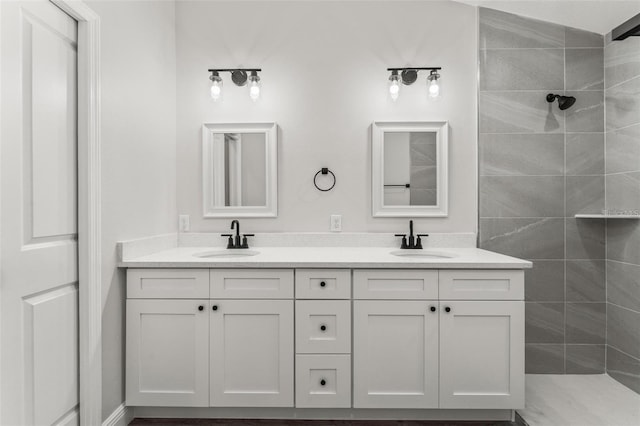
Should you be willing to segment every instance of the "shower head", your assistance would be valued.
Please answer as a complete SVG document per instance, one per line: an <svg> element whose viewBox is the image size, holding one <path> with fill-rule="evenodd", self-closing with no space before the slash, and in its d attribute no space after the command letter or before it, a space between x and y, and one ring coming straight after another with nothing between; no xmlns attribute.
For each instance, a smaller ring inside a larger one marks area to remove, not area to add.
<svg viewBox="0 0 640 426"><path fill-rule="evenodd" d="M572 96L566 96L554 94L548 94L546 98L547 102L551 103L552 102L556 99L558 100L559 109L561 110L565 110L569 108L576 102L576 98Z"/></svg>

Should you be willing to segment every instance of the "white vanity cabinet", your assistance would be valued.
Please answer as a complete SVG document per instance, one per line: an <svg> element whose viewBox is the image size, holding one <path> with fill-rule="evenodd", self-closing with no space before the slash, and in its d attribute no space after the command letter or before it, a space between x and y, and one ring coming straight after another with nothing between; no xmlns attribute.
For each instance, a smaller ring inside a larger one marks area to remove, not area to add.
<svg viewBox="0 0 640 426"><path fill-rule="evenodd" d="M278 269L274 268L154 269L128 269L127 273L126 400L130 406L203 407L290 407L286 414L296 416L296 409L340 408L347 409L428 409L469 410L511 410L524 407L524 271L515 269L328 269L318 268Z"/></svg>
<svg viewBox="0 0 640 426"><path fill-rule="evenodd" d="M511 409L524 407L524 276L522 271L502 270L452 270L430 271L359 270L354 272L354 403L354 408L454 408Z"/></svg>

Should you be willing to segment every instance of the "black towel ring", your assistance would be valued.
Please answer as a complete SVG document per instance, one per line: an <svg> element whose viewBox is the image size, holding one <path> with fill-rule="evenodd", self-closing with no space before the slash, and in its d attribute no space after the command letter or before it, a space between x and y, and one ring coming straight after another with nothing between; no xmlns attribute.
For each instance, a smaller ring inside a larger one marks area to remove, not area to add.
<svg viewBox="0 0 640 426"><path fill-rule="evenodd" d="M327 168L322 168L315 174L314 179L314 185L319 191L326 192L332 190L336 183L336 178L334 173ZM333 178L333 183L329 188L323 189L319 187L316 181L319 174L325 175L330 174Z"/></svg>

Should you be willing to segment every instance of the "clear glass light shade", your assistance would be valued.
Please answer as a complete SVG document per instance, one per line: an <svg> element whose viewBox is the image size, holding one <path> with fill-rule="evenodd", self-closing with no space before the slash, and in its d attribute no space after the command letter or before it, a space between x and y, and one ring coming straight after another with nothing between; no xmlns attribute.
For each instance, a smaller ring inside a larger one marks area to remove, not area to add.
<svg viewBox="0 0 640 426"><path fill-rule="evenodd" d="M211 98L215 101L221 100L223 84L222 79L218 76L212 76L211 79L212 81L210 89Z"/></svg>
<svg viewBox="0 0 640 426"><path fill-rule="evenodd" d="M441 79L440 75L436 73L433 73L428 77L427 82L428 94L429 98L436 98L440 97L441 93Z"/></svg>
<svg viewBox="0 0 640 426"><path fill-rule="evenodd" d="M256 75L251 75L249 78L249 93L250 97L254 102L258 100L260 96L261 90L260 78Z"/></svg>
<svg viewBox="0 0 640 426"><path fill-rule="evenodd" d="M392 74L389 78L389 95L392 100L395 101L398 99L400 90L400 83L399 76L396 74Z"/></svg>

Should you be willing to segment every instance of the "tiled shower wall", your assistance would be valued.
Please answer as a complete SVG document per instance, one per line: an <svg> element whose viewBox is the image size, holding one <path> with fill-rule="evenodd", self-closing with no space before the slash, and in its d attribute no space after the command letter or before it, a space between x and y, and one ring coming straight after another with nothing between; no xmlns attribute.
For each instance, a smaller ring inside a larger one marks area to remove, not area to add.
<svg viewBox="0 0 640 426"><path fill-rule="evenodd" d="M606 326L605 249L605 220L574 219L575 213L600 213L604 207L604 95L603 36L488 9L480 8L479 150L480 156L480 247L533 261L534 267L526 273L526 372L531 373L601 373L605 372ZM576 105L565 111L559 110L557 102L549 105L545 98L548 93L568 94L577 97Z"/></svg>
<svg viewBox="0 0 640 426"><path fill-rule="evenodd" d="M606 207L612 214L625 212L640 213L640 37L631 37L623 41L612 41L605 46L606 126ZM607 373L640 394L640 220L608 219L607 226Z"/></svg>

